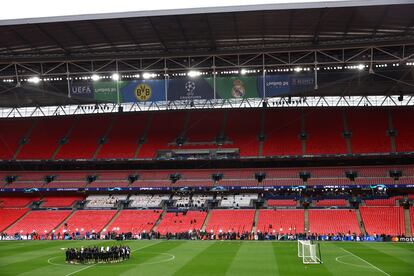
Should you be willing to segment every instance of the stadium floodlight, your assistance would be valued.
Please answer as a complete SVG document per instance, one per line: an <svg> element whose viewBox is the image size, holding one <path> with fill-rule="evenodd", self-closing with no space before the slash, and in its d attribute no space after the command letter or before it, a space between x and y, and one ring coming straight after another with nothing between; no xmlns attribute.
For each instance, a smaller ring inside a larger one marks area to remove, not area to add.
<svg viewBox="0 0 414 276"><path fill-rule="evenodd" d="M362 64L359 64L357 67L358 70L362 70L366 67Z"/></svg>
<svg viewBox="0 0 414 276"><path fill-rule="evenodd" d="M310 240L298 240L298 257L302 258L304 264L320 264L322 263L320 249L319 244L315 244Z"/></svg>
<svg viewBox="0 0 414 276"><path fill-rule="evenodd" d="M295 67L294 70L296 72L301 72L303 69L300 67Z"/></svg>
<svg viewBox="0 0 414 276"><path fill-rule="evenodd" d="M145 79L149 79L155 76L155 74L151 74L151 73L146 72L142 74L143 78Z"/></svg>
<svg viewBox="0 0 414 276"><path fill-rule="evenodd" d="M32 77L28 79L28 82L36 84L37 84L42 80L38 77Z"/></svg>
<svg viewBox="0 0 414 276"><path fill-rule="evenodd" d="M111 74L113 75L111 76L114 81L118 81L120 79L120 75L116 73L113 73L115 74Z"/></svg>
<svg viewBox="0 0 414 276"><path fill-rule="evenodd" d="M245 69L241 69L240 72L241 75L245 75L247 72L247 70Z"/></svg>
<svg viewBox="0 0 414 276"><path fill-rule="evenodd" d="M200 76L201 74L201 72L192 70L187 73L187 74L190 78L194 78Z"/></svg>
<svg viewBox="0 0 414 276"><path fill-rule="evenodd" d="M92 80L94 81L98 81L100 78L100 76L96 74L93 74L91 77Z"/></svg>

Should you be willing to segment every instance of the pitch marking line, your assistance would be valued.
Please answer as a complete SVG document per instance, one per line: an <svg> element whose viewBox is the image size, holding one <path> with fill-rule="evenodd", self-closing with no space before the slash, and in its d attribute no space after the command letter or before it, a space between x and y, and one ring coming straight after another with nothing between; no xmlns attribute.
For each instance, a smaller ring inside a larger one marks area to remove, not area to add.
<svg viewBox="0 0 414 276"><path fill-rule="evenodd" d="M75 274L79 272L95 266L96 265L98 264L95 264L85 267L82 268L70 273L65 275L65 276L69 276ZM153 243L148 245L135 249L130 251L132 252L142 249L143 249L150 246L157 244L158 243Z"/></svg>
<svg viewBox="0 0 414 276"><path fill-rule="evenodd" d="M388 276L392 276L374 265L365 260L351 252L343 248L340 249L348 253L349 254L350 254L359 259L370 266L378 271L379 271Z"/></svg>

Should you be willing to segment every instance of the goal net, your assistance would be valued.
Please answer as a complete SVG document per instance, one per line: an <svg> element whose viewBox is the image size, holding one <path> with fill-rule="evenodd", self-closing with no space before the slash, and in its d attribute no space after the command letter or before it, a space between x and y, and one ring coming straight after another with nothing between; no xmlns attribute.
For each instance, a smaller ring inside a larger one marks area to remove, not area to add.
<svg viewBox="0 0 414 276"><path fill-rule="evenodd" d="M319 244L316 244L309 240L298 240L298 257L302 258L304 264L318 264L322 263Z"/></svg>

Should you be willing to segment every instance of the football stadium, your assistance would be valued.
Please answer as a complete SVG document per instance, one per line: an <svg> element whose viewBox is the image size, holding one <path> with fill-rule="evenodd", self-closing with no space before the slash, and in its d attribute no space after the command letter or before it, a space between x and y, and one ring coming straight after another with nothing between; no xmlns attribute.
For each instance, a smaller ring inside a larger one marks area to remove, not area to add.
<svg viewBox="0 0 414 276"><path fill-rule="evenodd" d="M187 1L165 4L156 0L149 7L94 12L80 6L75 15L69 2L67 14L56 14L40 1L35 3L44 14L36 11L16 17L6 8L0 15L0 275L283 275L414 275L414 0L299 1L239 1L206 1L193 7Z"/></svg>

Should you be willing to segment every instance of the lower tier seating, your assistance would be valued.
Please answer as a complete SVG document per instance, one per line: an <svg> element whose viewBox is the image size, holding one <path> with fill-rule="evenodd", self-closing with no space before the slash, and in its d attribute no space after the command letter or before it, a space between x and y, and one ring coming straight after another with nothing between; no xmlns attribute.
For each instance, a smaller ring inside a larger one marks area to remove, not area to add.
<svg viewBox="0 0 414 276"><path fill-rule="evenodd" d="M0 200L0 208L19 208L26 207L31 203L34 201L36 201L40 199L37 197L1 197Z"/></svg>
<svg viewBox="0 0 414 276"><path fill-rule="evenodd" d="M161 235L165 235L167 233L177 233L186 232L194 230L200 230L202 226L207 215L207 213L202 211L189 211L185 213L180 213L170 212L165 215L158 226L157 231L161 233Z"/></svg>
<svg viewBox="0 0 414 276"><path fill-rule="evenodd" d="M304 210L260 210L257 225L256 231L267 232L272 232L285 234L288 233L304 233Z"/></svg>
<svg viewBox="0 0 414 276"><path fill-rule="evenodd" d="M254 220L255 210L212 210L210 219L205 230L209 232L219 233L220 231L225 232L231 231L232 232L251 232Z"/></svg>
<svg viewBox="0 0 414 276"><path fill-rule="evenodd" d="M342 206L343 207L348 205L348 204L347 200L343 199L326 199L322 200L319 200L315 201L315 206L320 207L338 206Z"/></svg>
<svg viewBox="0 0 414 276"><path fill-rule="evenodd" d="M0 232L7 228L10 225L16 221L21 217L27 212L27 209L0 209Z"/></svg>
<svg viewBox="0 0 414 276"><path fill-rule="evenodd" d="M100 232L106 226L116 213L118 211L112 210L78 210L73 216L69 218L67 222L66 221L67 226L62 226L55 232L59 233L63 233L65 229L67 232L72 233L78 231L82 233L91 232L89 233L96 232Z"/></svg>
<svg viewBox="0 0 414 276"><path fill-rule="evenodd" d="M414 235L414 207L410 207L410 214L411 230L411 234Z"/></svg>
<svg viewBox="0 0 414 276"><path fill-rule="evenodd" d="M130 232L134 234L137 234L145 232L149 233L159 218L161 214L162 210L122 210L119 214L117 218L109 225L104 232L109 231L123 232L126 233Z"/></svg>
<svg viewBox="0 0 414 276"><path fill-rule="evenodd" d="M324 234L348 233L350 234L355 233L360 234L360 229L358 224L357 217L354 210L309 210L309 230L311 233Z"/></svg>
<svg viewBox="0 0 414 276"><path fill-rule="evenodd" d="M378 234L399 235L405 233L404 224L404 216L402 207L371 207L361 206L360 209L361 214L365 228L368 234Z"/></svg>
<svg viewBox="0 0 414 276"><path fill-rule="evenodd" d="M77 201L85 199L83 198L85 197L75 196L68 196L64 197L60 196L52 197L54 196L49 196L42 199L43 203L41 206L44 207L70 207Z"/></svg>
<svg viewBox="0 0 414 276"><path fill-rule="evenodd" d="M25 234L35 232L41 234L46 232L49 233L61 223L72 211L47 211L41 210L43 211L32 211L10 228L6 231L9 233L20 233Z"/></svg>
<svg viewBox="0 0 414 276"><path fill-rule="evenodd" d="M365 202L366 206L396 206L396 200L398 199L402 199L402 197L391 197L387 199L366 199Z"/></svg>
<svg viewBox="0 0 414 276"><path fill-rule="evenodd" d="M287 199L282 200L276 199L269 199L267 202L268 206L270 207L287 206L292 206L292 207L297 205L297 202L295 200Z"/></svg>

